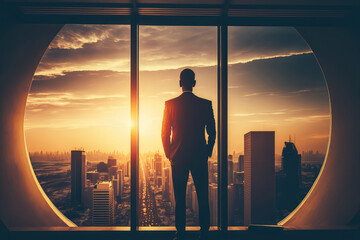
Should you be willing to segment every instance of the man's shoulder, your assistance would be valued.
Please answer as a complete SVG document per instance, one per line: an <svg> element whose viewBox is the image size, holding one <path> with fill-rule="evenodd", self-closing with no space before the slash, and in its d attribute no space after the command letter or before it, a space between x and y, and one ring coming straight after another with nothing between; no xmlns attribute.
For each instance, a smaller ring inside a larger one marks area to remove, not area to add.
<svg viewBox="0 0 360 240"><path fill-rule="evenodd" d="M170 105L177 101L178 101L179 97L175 97L177 98L173 98L165 101L165 105Z"/></svg>
<svg viewBox="0 0 360 240"><path fill-rule="evenodd" d="M195 96L199 102L200 102L207 105L210 104L211 106L212 102L213 101L203 98L199 97L195 95Z"/></svg>

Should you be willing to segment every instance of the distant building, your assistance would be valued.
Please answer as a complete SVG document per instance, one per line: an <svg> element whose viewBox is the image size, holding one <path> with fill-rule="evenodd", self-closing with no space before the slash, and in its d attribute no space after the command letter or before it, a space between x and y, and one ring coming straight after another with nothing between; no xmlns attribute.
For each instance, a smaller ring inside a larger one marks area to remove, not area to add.
<svg viewBox="0 0 360 240"><path fill-rule="evenodd" d="M163 170L162 163L162 158L160 154L158 153L157 152L154 156L154 168L156 172L156 176L162 176L162 168Z"/></svg>
<svg viewBox="0 0 360 240"><path fill-rule="evenodd" d="M89 179L92 184L96 184L98 182L99 178L99 173L96 171L88 171L87 174L87 179Z"/></svg>
<svg viewBox="0 0 360 240"><path fill-rule="evenodd" d="M112 179L112 177L118 178L117 174L118 170L118 167L116 166L110 166L112 167L108 167L108 171L109 179Z"/></svg>
<svg viewBox="0 0 360 240"><path fill-rule="evenodd" d="M234 184L242 184L244 181L244 173L243 171L241 172L234 172Z"/></svg>
<svg viewBox="0 0 360 240"><path fill-rule="evenodd" d="M111 180L109 177L109 176L108 172L99 172L99 181L107 181Z"/></svg>
<svg viewBox="0 0 360 240"><path fill-rule="evenodd" d="M92 184L92 188L91 185L89 187L85 187L84 191L83 192L83 197L82 202L84 207L86 208L90 208L92 207L93 193L93 186Z"/></svg>
<svg viewBox="0 0 360 240"><path fill-rule="evenodd" d="M106 172L107 174L108 171L108 167L106 163L102 162L100 162L97 166L97 170L99 173L102 172Z"/></svg>
<svg viewBox="0 0 360 240"><path fill-rule="evenodd" d="M233 182L233 174L234 170L233 163L233 155L228 155L228 184L232 184Z"/></svg>
<svg viewBox="0 0 360 240"><path fill-rule="evenodd" d="M218 188L217 184L211 183L213 184L209 184L209 196L210 214L210 224L215 226L216 225L217 225L218 216L217 205L218 192Z"/></svg>
<svg viewBox="0 0 360 240"><path fill-rule="evenodd" d="M117 160L111 157L109 157L108 160L107 164L108 168L111 168L113 166L117 166Z"/></svg>
<svg viewBox="0 0 360 240"><path fill-rule="evenodd" d="M272 130L265 132L250 132L244 135L244 141L245 139L244 148L245 152L244 157L244 225L255 224L274 224L275 218L275 203L276 199L275 184L275 161L274 146L275 134Z"/></svg>
<svg viewBox="0 0 360 240"><path fill-rule="evenodd" d="M118 179L114 177L112 177L112 181L114 192L114 197L117 202L119 200L120 188L120 183L119 179Z"/></svg>
<svg viewBox="0 0 360 240"><path fill-rule="evenodd" d="M187 185L186 194L186 206L189 206L193 212L192 205L192 196L193 198L192 192L195 191L195 186L193 182L189 181L188 181Z"/></svg>
<svg viewBox="0 0 360 240"><path fill-rule="evenodd" d="M122 168L121 170L120 168L118 172L119 180L119 197L121 198L123 192L124 186L124 176Z"/></svg>
<svg viewBox="0 0 360 240"><path fill-rule="evenodd" d="M282 153L282 164L283 182L281 185L283 186L282 193L283 191L284 203L287 206L283 206L290 211L294 209L298 204L297 198L299 193L299 189L301 181L301 156L298 152L295 144L290 141L285 143Z"/></svg>
<svg viewBox="0 0 360 240"><path fill-rule="evenodd" d="M113 186L111 181L107 181L105 182L100 182L96 184L93 190L93 198L92 217L92 221L93 225L102 226L109 226L114 224L114 204L115 206L114 199L114 191Z"/></svg>
<svg viewBox="0 0 360 240"><path fill-rule="evenodd" d="M163 198L168 199L170 198L170 186L172 183L171 184L170 173L170 169L171 168L167 167L163 169L164 175L163 173L162 188L163 194Z"/></svg>
<svg viewBox="0 0 360 240"><path fill-rule="evenodd" d="M162 188L162 184L163 184L162 180L163 180L162 176L157 176L156 179L156 183L157 187Z"/></svg>
<svg viewBox="0 0 360 240"><path fill-rule="evenodd" d="M244 171L244 155L239 155L238 160L238 165L239 163L238 170L239 172Z"/></svg>
<svg viewBox="0 0 360 240"><path fill-rule="evenodd" d="M228 224L229 222L230 226L233 221L234 216L234 212L235 208L238 203L235 202L235 197L234 184L229 184L228 187Z"/></svg>
<svg viewBox="0 0 360 240"><path fill-rule="evenodd" d="M76 150L72 150L71 153L71 200L74 202L78 203L82 203L83 196L83 192L85 188L86 178L86 158L85 151Z"/></svg>

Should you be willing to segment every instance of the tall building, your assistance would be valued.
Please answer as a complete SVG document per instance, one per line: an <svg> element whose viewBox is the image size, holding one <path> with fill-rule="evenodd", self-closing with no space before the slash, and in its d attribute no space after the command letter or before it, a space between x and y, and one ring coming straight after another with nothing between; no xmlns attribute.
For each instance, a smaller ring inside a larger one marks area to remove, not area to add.
<svg viewBox="0 0 360 240"><path fill-rule="evenodd" d="M186 206L189 206L192 210L192 196L193 198L192 192L195 191L195 187L193 182L192 181L188 181L187 183L186 194Z"/></svg>
<svg viewBox="0 0 360 240"><path fill-rule="evenodd" d="M243 171L241 172L235 172L234 175L234 184L242 184L244 181L244 173Z"/></svg>
<svg viewBox="0 0 360 240"><path fill-rule="evenodd" d="M162 162L162 158L160 154L158 153L157 152L154 156L154 168L156 172L156 176L162 176L162 168L163 170Z"/></svg>
<svg viewBox="0 0 360 240"><path fill-rule="evenodd" d="M114 192L114 197L117 202L118 200L118 199L120 192L120 182L118 178L112 177L112 181Z"/></svg>
<svg viewBox="0 0 360 240"><path fill-rule="evenodd" d="M93 225L109 226L114 224L114 191L113 186L111 181L107 181L105 182L100 182L96 184L93 190L93 198L92 217L92 221Z"/></svg>
<svg viewBox="0 0 360 240"><path fill-rule="evenodd" d="M228 221L229 225L232 225L234 217L235 209L235 205L239 204L235 202L235 197L234 184L229 184L228 187Z"/></svg>
<svg viewBox="0 0 360 240"><path fill-rule="evenodd" d="M255 224L274 224L275 218L275 203L276 199L275 184L275 159L274 148L275 132L271 131L257 132L259 131L254 131L247 133L244 137L244 197L244 225Z"/></svg>
<svg viewBox="0 0 360 240"><path fill-rule="evenodd" d="M232 184L233 182L233 174L234 170L233 165L233 155L229 155L228 158L228 184Z"/></svg>
<svg viewBox="0 0 360 240"><path fill-rule="evenodd" d="M164 174L163 175L162 186L163 196L165 199L169 199L170 197L170 186L172 183L170 177L170 169L171 168L167 167L163 169Z"/></svg>
<svg viewBox="0 0 360 240"><path fill-rule="evenodd" d="M99 173L96 171L88 171L87 174L87 179L89 179L92 184L96 184L99 179Z"/></svg>
<svg viewBox="0 0 360 240"><path fill-rule="evenodd" d="M233 219L234 225L238 226L239 225L244 225L244 183L242 182L240 183L235 183L234 186L235 202L237 203L236 208L236 215Z"/></svg>
<svg viewBox="0 0 360 240"><path fill-rule="evenodd" d="M108 160L107 165L109 169L113 166L117 166L117 160L111 157L109 157Z"/></svg>
<svg viewBox="0 0 360 240"><path fill-rule="evenodd" d="M72 150L71 153L71 200L74 202L78 203L82 203L83 197L83 192L85 188L86 178L86 158L85 151L77 150Z"/></svg>
<svg viewBox="0 0 360 240"><path fill-rule="evenodd" d="M214 226L217 225L218 215L217 206L218 188L217 184L213 183L209 184L209 196L210 214L210 224Z"/></svg>
<svg viewBox="0 0 360 240"><path fill-rule="evenodd" d="M109 179L113 179L111 178L113 177L117 178L118 166L112 166L108 168L108 171Z"/></svg>
<svg viewBox="0 0 360 240"><path fill-rule="evenodd" d="M124 186L124 178L123 169L119 169L118 173L119 179L119 198L121 198L123 192Z"/></svg>
<svg viewBox="0 0 360 240"><path fill-rule="evenodd" d="M100 174L100 172L104 172L108 173L108 167L106 163L102 162L101 161L98 165L97 163L97 170Z"/></svg>
<svg viewBox="0 0 360 240"><path fill-rule="evenodd" d="M239 172L244 171L244 155L239 155L238 160L238 165L239 163L238 170Z"/></svg>
<svg viewBox="0 0 360 240"><path fill-rule="evenodd" d="M298 205L297 198L301 181L301 155L299 154L295 145L293 142L289 141L290 142L285 142L285 145L282 151L282 159L281 157L282 164L283 182L282 196L284 197L284 201L285 207L290 211L294 209Z"/></svg>

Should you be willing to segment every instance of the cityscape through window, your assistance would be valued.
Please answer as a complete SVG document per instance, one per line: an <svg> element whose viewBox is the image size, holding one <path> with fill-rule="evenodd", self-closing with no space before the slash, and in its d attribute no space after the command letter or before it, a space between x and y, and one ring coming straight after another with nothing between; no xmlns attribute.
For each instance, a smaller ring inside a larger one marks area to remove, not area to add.
<svg viewBox="0 0 360 240"><path fill-rule="evenodd" d="M27 146L33 169L40 184L47 196L61 212L78 226L130 226L131 173L130 150L130 131L134 125L130 116L130 25L65 25L53 40L42 58L33 79L27 102L24 126ZM311 50L294 28L282 27L229 27L228 32L228 198L228 226L243 226L251 223L275 224L286 216L300 203L312 186L321 169L327 149L330 125L329 97L323 75ZM187 67L195 72L196 85L193 94L212 101L216 126L218 122L217 69L217 27L183 26L139 26L139 159L138 226L143 227L175 226L175 202L170 161L165 156L161 138L161 130L165 101L179 96L182 92L179 84L180 72ZM218 226L219 164L217 138L212 156L208 159L210 226ZM194 183L190 174L186 192L186 226L199 226L198 205Z"/></svg>
<svg viewBox="0 0 360 240"><path fill-rule="evenodd" d="M311 49L294 28L282 27L229 27L229 56L228 109L228 199L229 206L228 219L229 226L249 225L250 223L267 224L275 224L292 212L305 196L317 177L325 157L329 137L330 117L329 98L326 85L320 68ZM272 145L272 157L256 156L255 151L264 153L267 145ZM267 136L268 132L275 132L272 141ZM262 140L269 139L265 142L252 142L250 138ZM257 132L261 135L246 134L250 132Z"/></svg>
<svg viewBox="0 0 360 240"><path fill-rule="evenodd" d="M217 112L216 89L217 79L216 66L216 27L192 27L140 26L139 52L140 62L140 90L140 114L139 118L140 164L139 174L140 186L140 199L139 226L175 226L175 215L174 211L175 201L173 191L171 169L170 162L165 156L161 140L161 127L164 110L165 101L179 96L182 92L179 83L179 75L182 69L190 67L194 70L197 84L194 88L194 95L211 100L214 108L215 116ZM186 204L187 226L199 226L197 197L193 180L191 174L187 185ZM215 153L208 162L210 171L209 187L217 186L217 157ZM216 225L217 201L216 196L210 198L212 225Z"/></svg>

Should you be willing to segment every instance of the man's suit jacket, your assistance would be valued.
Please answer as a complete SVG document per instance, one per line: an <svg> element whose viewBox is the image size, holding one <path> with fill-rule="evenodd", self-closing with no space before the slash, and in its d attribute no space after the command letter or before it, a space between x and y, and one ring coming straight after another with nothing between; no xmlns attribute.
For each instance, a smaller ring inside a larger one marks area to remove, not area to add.
<svg viewBox="0 0 360 240"><path fill-rule="evenodd" d="M211 101L197 97L191 92L185 92L178 97L167 101L166 100L162 128L162 141L166 157L175 163L178 161L192 161L198 159L203 159L211 156L213 149L216 135L215 122ZM205 132L205 128L208 135L208 143L206 143Z"/></svg>

